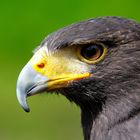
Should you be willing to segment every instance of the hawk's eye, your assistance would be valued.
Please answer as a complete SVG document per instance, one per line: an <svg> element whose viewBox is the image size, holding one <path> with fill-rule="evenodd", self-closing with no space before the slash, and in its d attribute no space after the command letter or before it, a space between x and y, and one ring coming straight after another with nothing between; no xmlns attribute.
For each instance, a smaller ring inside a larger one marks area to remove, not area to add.
<svg viewBox="0 0 140 140"><path fill-rule="evenodd" d="M79 49L79 56L81 60L86 62L89 63L95 63L99 61L100 59L101 61L101 57L102 59L104 55L106 51L106 50L105 46L102 44L89 44L91 45L85 46Z"/></svg>

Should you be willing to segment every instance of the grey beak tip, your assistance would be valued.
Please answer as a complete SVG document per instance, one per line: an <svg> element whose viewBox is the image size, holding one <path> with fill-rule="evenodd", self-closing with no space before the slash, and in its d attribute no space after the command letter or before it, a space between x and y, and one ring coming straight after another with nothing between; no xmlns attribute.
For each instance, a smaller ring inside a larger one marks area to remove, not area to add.
<svg viewBox="0 0 140 140"><path fill-rule="evenodd" d="M28 108L24 108L24 111L28 113L30 112L30 109Z"/></svg>
<svg viewBox="0 0 140 140"><path fill-rule="evenodd" d="M19 101L20 105L25 112L30 112L30 108L28 106L26 102Z"/></svg>
<svg viewBox="0 0 140 140"><path fill-rule="evenodd" d="M20 105L24 111L28 113L29 111L30 113L30 109L27 105L26 107L20 104Z"/></svg>

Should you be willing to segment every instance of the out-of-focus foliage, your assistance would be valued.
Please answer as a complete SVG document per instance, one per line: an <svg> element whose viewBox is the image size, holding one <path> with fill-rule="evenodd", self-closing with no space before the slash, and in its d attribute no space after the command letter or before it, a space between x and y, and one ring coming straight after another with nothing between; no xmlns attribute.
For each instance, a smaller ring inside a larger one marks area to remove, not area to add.
<svg viewBox="0 0 140 140"><path fill-rule="evenodd" d="M136 19L134 20L140 21L140 0L119 0L115 1L111 0L72 0L68 1L64 0L55 1L51 0L26 0L22 1L14 0L1 0L0 3L0 71L0 111L1 109L0 118L0 140L59 140L82 140L82 130L80 124L80 110L76 105L72 104L63 97L61 96L46 94L33 97L29 99L29 103L32 111L28 114L23 111L20 107L16 99L16 81L19 73L21 69L24 65L30 58L32 54L31 52L35 47L39 45L43 38L48 34L58 29L71 23L90 18L101 16L121 16Z"/></svg>

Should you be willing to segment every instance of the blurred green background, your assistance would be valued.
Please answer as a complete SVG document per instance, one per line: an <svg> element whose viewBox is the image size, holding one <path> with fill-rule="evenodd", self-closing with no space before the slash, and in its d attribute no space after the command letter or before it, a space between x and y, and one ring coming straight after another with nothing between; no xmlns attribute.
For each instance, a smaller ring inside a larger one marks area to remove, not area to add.
<svg viewBox="0 0 140 140"><path fill-rule="evenodd" d="M71 23L90 18L101 16L121 16L136 19L134 20L140 21L140 0L116 0L118 1L110 0L69 0L71 1L61 0L57 1L51 0L26 0L22 1L16 0L1 0L0 3L0 71L0 136L0 140L68 140L82 140L82 131L80 123L80 110L76 105L72 104L62 96L44 94L33 97L29 100L31 111L30 113L25 113L20 107L17 101L16 96L16 81L19 73L22 68L30 58L32 55L32 51L35 47L39 45L42 40L48 34L58 29Z"/></svg>

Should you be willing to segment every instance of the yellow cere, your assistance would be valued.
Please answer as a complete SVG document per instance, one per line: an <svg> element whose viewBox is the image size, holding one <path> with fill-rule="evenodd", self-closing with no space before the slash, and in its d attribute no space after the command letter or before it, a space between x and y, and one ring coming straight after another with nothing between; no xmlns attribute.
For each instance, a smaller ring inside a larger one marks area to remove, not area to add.
<svg viewBox="0 0 140 140"><path fill-rule="evenodd" d="M66 83L66 81L76 80L90 76L89 69L89 65L79 60L76 51L76 47L72 47L64 48L52 53L47 51L47 47L43 47L37 51L34 55L29 62L29 63L33 68L36 71L44 75L51 80L53 80L49 82L50 86L51 84L55 84L54 81L58 81L56 82L58 85L58 82L62 84L62 83ZM61 78L61 83L60 81Z"/></svg>
<svg viewBox="0 0 140 140"><path fill-rule="evenodd" d="M57 89L58 88L67 86L70 82L74 80L78 80L89 77L91 74L89 73L86 73L82 74L70 74L64 77L64 74L63 77L59 77L52 79L48 81L48 87L49 91L51 89Z"/></svg>

